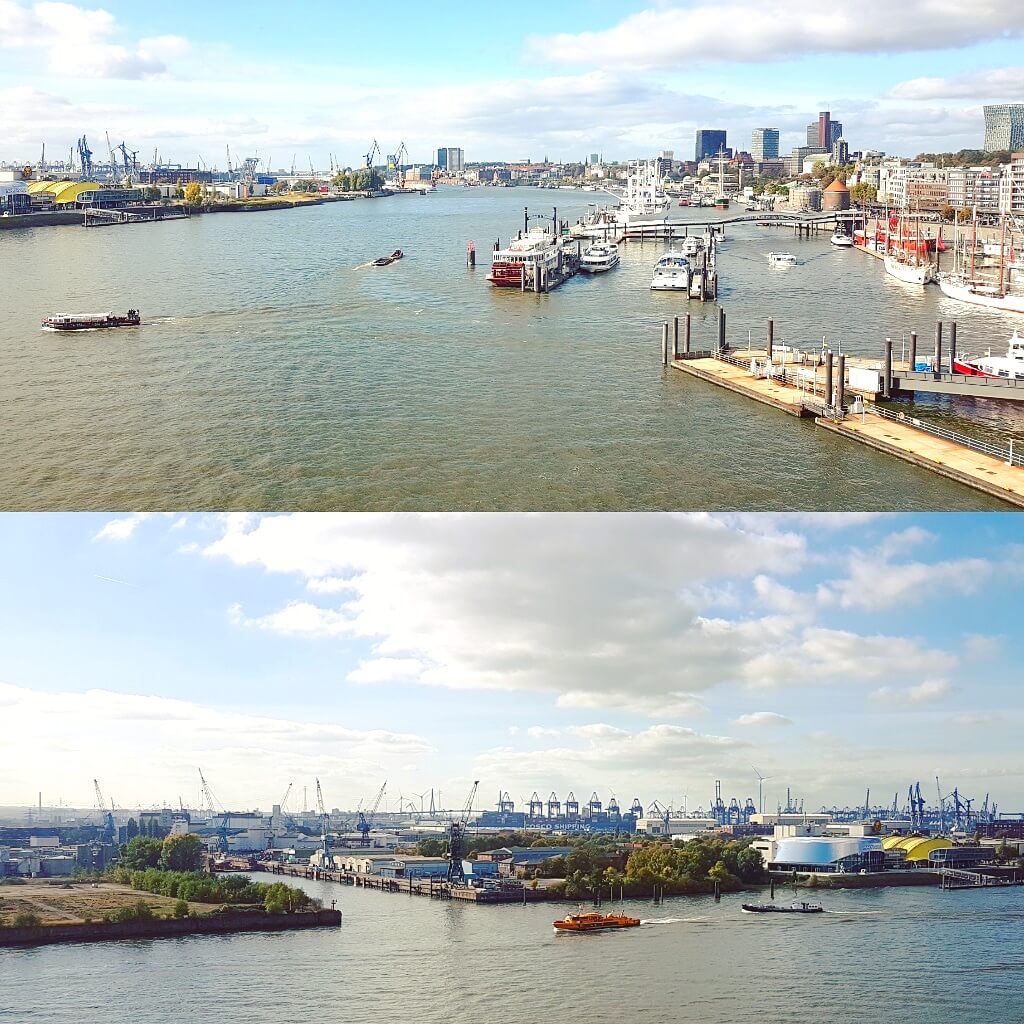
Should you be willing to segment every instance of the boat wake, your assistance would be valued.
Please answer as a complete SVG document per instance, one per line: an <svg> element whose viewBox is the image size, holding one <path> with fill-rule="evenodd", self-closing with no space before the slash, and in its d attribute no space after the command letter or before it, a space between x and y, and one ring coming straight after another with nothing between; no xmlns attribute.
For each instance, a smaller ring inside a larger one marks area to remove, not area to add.
<svg viewBox="0 0 1024 1024"><path fill-rule="evenodd" d="M708 920L704 917L672 917L660 919L641 919L641 925L660 925L684 923L702 923Z"/></svg>

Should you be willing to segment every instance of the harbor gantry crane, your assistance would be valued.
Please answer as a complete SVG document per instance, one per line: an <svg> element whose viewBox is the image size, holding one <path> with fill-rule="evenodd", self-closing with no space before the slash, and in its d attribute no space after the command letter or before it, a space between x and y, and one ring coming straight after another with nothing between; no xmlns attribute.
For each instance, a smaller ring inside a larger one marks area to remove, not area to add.
<svg viewBox="0 0 1024 1024"><path fill-rule="evenodd" d="M108 811L105 801L97 779L94 779L94 788L97 807L100 813L101 821L103 828L103 835L106 842L113 844L116 839L116 830L113 813L113 800Z"/></svg>
<svg viewBox="0 0 1024 1024"><path fill-rule="evenodd" d="M449 825L449 839L447 881L450 885L466 885L466 878L463 863L465 855L465 834L479 782L474 781L465 804L457 817L452 818Z"/></svg>
<svg viewBox="0 0 1024 1024"><path fill-rule="evenodd" d="M381 155L380 147L376 139L374 139L370 150L365 156L365 165L366 169L372 170L374 165L374 159Z"/></svg>
<svg viewBox="0 0 1024 1024"><path fill-rule="evenodd" d="M90 179L93 173L92 152L88 146L85 134L77 140L77 148L79 156L81 174L84 179Z"/></svg>
<svg viewBox="0 0 1024 1024"><path fill-rule="evenodd" d="M385 780L378 792L371 809L367 812L359 810L356 828L361 834L363 847L368 844L368 834L372 829L374 820L384 795L386 789L387 781Z"/></svg>

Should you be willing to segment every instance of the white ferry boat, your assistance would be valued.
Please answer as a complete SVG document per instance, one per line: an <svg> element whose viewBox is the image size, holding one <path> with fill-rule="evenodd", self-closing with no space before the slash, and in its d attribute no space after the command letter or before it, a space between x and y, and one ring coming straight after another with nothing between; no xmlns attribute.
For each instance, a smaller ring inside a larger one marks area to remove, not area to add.
<svg viewBox="0 0 1024 1024"><path fill-rule="evenodd" d="M644 225L649 227L662 226L667 223L671 201L662 189L658 160L632 161L628 166L626 194L620 195L609 188L604 189L621 203L615 208L595 210L576 230L575 234L598 239L606 239L625 232L629 228Z"/></svg>
<svg viewBox="0 0 1024 1024"><path fill-rule="evenodd" d="M770 265L774 267L792 267L798 264L797 258L793 254L786 252L770 252L767 257Z"/></svg>
<svg viewBox="0 0 1024 1024"><path fill-rule="evenodd" d="M1020 380L1024 380L1024 340L1015 329L1009 341L1006 356L993 356L990 351L986 356L971 360L966 357L954 359L952 372L971 376L996 377Z"/></svg>
<svg viewBox="0 0 1024 1024"><path fill-rule="evenodd" d="M561 250L560 240L544 227L532 227L528 233L513 241L506 248L495 250L492 255L491 270L486 279L495 287L520 287L533 281L536 274L542 271L546 274L557 268Z"/></svg>
<svg viewBox="0 0 1024 1024"><path fill-rule="evenodd" d="M650 290L682 291L689 294L690 282L690 262L682 252L672 250L666 253L660 258L654 269Z"/></svg>
<svg viewBox="0 0 1024 1024"><path fill-rule="evenodd" d="M855 244L852 237L837 229L831 237L830 241L833 246L840 247L851 247Z"/></svg>
<svg viewBox="0 0 1024 1024"><path fill-rule="evenodd" d="M614 244L597 243L587 248L580 257L580 272L593 274L605 272L617 266L620 261L618 246Z"/></svg>

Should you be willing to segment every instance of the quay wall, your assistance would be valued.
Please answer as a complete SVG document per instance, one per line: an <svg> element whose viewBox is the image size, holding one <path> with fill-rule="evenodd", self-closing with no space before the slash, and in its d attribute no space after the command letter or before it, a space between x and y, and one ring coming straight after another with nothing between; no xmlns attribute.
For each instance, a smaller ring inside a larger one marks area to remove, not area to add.
<svg viewBox="0 0 1024 1024"><path fill-rule="evenodd" d="M197 934L218 934L254 931L280 931L340 925L342 921L341 911L329 910L276 914L237 911L178 919L161 919L131 922L94 922L31 927L0 927L0 946L22 946L127 939L174 937Z"/></svg>

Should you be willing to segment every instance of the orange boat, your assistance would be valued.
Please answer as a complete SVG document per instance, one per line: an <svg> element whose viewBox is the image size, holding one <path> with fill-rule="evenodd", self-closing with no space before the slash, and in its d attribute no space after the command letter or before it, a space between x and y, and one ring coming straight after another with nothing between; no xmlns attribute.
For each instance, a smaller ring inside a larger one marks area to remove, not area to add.
<svg viewBox="0 0 1024 1024"><path fill-rule="evenodd" d="M554 929L569 931L584 932L640 926L641 920L620 914L601 914L594 912L569 914L565 918L554 921Z"/></svg>

